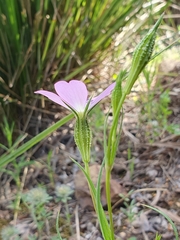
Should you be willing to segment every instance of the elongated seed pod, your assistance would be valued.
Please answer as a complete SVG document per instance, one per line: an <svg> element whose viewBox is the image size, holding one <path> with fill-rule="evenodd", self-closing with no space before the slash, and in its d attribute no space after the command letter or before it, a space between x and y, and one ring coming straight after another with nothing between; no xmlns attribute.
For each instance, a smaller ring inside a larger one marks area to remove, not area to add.
<svg viewBox="0 0 180 240"><path fill-rule="evenodd" d="M125 90L126 94L129 94L133 86L139 75L147 64L150 61L154 46L155 42L156 34L158 28L162 20L163 16L162 14L161 16L152 29L150 29L148 33L146 35L137 46L134 52L131 67L128 76L127 81L125 86Z"/></svg>

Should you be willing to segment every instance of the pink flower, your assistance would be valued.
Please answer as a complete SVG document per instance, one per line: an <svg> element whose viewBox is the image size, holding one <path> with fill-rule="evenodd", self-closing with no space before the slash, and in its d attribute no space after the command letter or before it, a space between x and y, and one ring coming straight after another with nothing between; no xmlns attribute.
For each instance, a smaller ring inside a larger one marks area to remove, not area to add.
<svg viewBox="0 0 180 240"><path fill-rule="evenodd" d="M85 113L85 111L89 112L94 106L111 93L115 86L115 83L113 83L101 93L97 96L93 98L88 100L88 92L86 86L83 82L76 80L71 80L70 82L62 81L60 81L54 84L54 87L56 91L56 93L44 90L39 90L34 93L40 94L45 96L56 103L64 107L73 111L78 114L83 113ZM87 106L88 103L88 108Z"/></svg>

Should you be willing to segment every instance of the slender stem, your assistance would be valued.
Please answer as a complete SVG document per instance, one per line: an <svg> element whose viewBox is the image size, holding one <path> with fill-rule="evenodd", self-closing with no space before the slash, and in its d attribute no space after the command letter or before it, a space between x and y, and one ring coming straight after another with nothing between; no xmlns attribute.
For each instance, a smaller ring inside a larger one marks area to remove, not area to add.
<svg viewBox="0 0 180 240"><path fill-rule="evenodd" d="M93 194L91 187L89 184L88 182L88 184L89 188L91 197L92 199L93 205L96 212L97 214L96 207L96 201ZM89 163L85 161L84 163L85 165L85 171L90 178L91 178L89 167Z"/></svg>
<svg viewBox="0 0 180 240"><path fill-rule="evenodd" d="M112 212L111 199L111 184L110 186L111 180L111 168L107 167L106 172L106 197L108 209L109 216L110 222L111 235L111 239L114 240L114 231L113 216Z"/></svg>
<svg viewBox="0 0 180 240"><path fill-rule="evenodd" d="M38 220L37 219L36 213L37 214L36 212L37 208L36 210L34 206L32 206L31 208L30 206L30 210L32 217L32 218L36 225L38 230L38 237L41 237L42 227Z"/></svg>
<svg viewBox="0 0 180 240"><path fill-rule="evenodd" d="M56 230L58 237L59 240L63 240L60 234L59 225L59 220L60 210L58 210L56 221Z"/></svg>
<svg viewBox="0 0 180 240"><path fill-rule="evenodd" d="M106 155L105 169L106 171L106 196L108 208L108 212L110 220L111 238L114 240L114 229L113 218L111 202L111 179L111 171L114 161L115 154L117 146L116 141L117 143L117 135L118 121L122 107L123 104L126 96L126 93L123 93L118 106L115 116L114 116L112 125L110 131L108 141L108 145Z"/></svg>
<svg viewBox="0 0 180 240"><path fill-rule="evenodd" d="M14 218L14 222L16 226L16 224L19 211L19 207L21 200L23 190L25 182L26 176L27 176L28 166L26 166L23 171L23 174L21 182L19 176L18 176L16 180L16 184L18 187L18 192L16 205L15 209ZM29 162L29 158L28 157L27 162Z"/></svg>
<svg viewBox="0 0 180 240"><path fill-rule="evenodd" d="M71 223L70 213L69 208L66 200L65 204L66 212L66 217L69 227L71 234L72 236L73 234L73 229Z"/></svg>
<svg viewBox="0 0 180 240"><path fill-rule="evenodd" d="M117 129L118 125L118 121L122 107L123 104L126 96L126 91L122 96L119 103L115 116L113 117L113 121L110 131L108 139L108 144L107 151L106 164L107 166L112 167L114 159L113 158L112 153L115 151L112 151L113 147L115 147L114 141L116 140Z"/></svg>
<svg viewBox="0 0 180 240"><path fill-rule="evenodd" d="M22 193L21 189L21 185L19 176L15 177L15 180L18 191L15 202L15 207L14 218L14 222L16 226L16 224L18 215L20 202L21 198L21 193Z"/></svg>

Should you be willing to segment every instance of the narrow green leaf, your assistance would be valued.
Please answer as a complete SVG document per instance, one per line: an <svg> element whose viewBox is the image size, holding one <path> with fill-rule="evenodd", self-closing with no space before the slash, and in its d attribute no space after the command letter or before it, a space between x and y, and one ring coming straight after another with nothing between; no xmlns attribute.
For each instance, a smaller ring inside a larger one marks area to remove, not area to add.
<svg viewBox="0 0 180 240"><path fill-rule="evenodd" d="M101 192L101 181L103 169L105 164L105 160L103 160L98 177L97 185L96 190L97 188L96 193L96 199L97 213L101 230L103 235L104 239L108 240L112 240L111 234L112 235L114 235L114 233L111 233L111 231L110 227L108 223L102 207L100 194Z"/></svg>
<svg viewBox="0 0 180 240"><path fill-rule="evenodd" d="M36 136L34 137L30 140L17 149L13 151L8 155L5 154L0 157L0 168L1 168L15 159L24 153L36 144L45 138L60 127L66 123L73 118L74 115L72 114L69 115L60 120L56 123L51 126Z"/></svg>
<svg viewBox="0 0 180 240"><path fill-rule="evenodd" d="M59 221L60 209L57 214L56 221L56 230L59 240L63 240L60 234L59 227Z"/></svg>
<svg viewBox="0 0 180 240"><path fill-rule="evenodd" d="M162 211L154 207L148 205L142 204L140 204L155 211L164 216L171 225L174 231L174 233L176 240L180 239L179 238L177 229L175 225L169 216Z"/></svg>
<svg viewBox="0 0 180 240"><path fill-rule="evenodd" d="M44 62L45 58L46 57L50 42L52 38L56 24L56 16L54 16L51 22L49 31L47 37L43 53L42 58L42 62Z"/></svg>

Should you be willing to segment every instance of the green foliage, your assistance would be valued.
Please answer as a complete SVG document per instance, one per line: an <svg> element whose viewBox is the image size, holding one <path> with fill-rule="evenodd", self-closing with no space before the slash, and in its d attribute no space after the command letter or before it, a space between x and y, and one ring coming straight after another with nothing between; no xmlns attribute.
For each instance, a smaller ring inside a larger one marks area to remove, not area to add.
<svg viewBox="0 0 180 240"><path fill-rule="evenodd" d="M56 221L56 228L57 236L53 237L56 238L53 240L63 240L60 233L59 228L59 217L60 211L58 211Z"/></svg>
<svg viewBox="0 0 180 240"><path fill-rule="evenodd" d="M6 117L4 115L3 117L3 123L0 124L0 126L5 138L6 138L7 142L7 144L8 148L5 145L1 144L0 143L0 147L1 147L6 150L9 150L7 149L13 147L12 146L13 138L14 122L10 123L8 123L8 121Z"/></svg>
<svg viewBox="0 0 180 240"><path fill-rule="evenodd" d="M55 189L56 197L57 195L56 200L56 202L60 202L59 201L64 203L65 204L66 212L66 216L68 224L71 234L72 235L73 235L73 231L71 221L71 217L69 209L67 202L67 201L71 199L70 195L72 195L74 191L67 185L63 184L61 185L57 185Z"/></svg>
<svg viewBox="0 0 180 240"><path fill-rule="evenodd" d="M21 238L19 236L20 232L16 227L12 226L6 226L8 227L4 227L1 232L1 234L2 240L8 240L12 239L15 240L20 240Z"/></svg>
<svg viewBox="0 0 180 240"><path fill-rule="evenodd" d="M163 128L170 133L176 134L180 134L180 129L178 125L172 124L168 124L168 118L172 113L173 112L169 109L169 105L171 100L169 94L169 90L165 90L160 96L159 100L157 105L160 105L158 106L157 107L155 102L155 109L157 109L157 120L159 124L158 125L162 128Z"/></svg>
<svg viewBox="0 0 180 240"><path fill-rule="evenodd" d="M23 195L23 200L26 204L30 204L33 208L42 208L40 207L47 203L51 200L51 197L47 194L45 189L38 187L40 188L36 188L32 189L27 193Z"/></svg>
<svg viewBox="0 0 180 240"><path fill-rule="evenodd" d="M175 124L169 124L168 122L168 118L172 113L173 112L169 109L169 105L171 101L169 94L169 90L166 90L160 95L159 102L158 116L157 120L159 124L161 123L165 130L169 132L169 133L176 134L180 134L180 129L179 125Z"/></svg>
<svg viewBox="0 0 180 240"><path fill-rule="evenodd" d="M21 190L22 192L21 185L21 178L20 176L23 169L27 166L33 163L31 162L33 161L25 161L25 157L23 156L22 155L17 163L16 160L12 161L12 165L9 169L3 168L0 171L0 172L4 172L4 173L9 175L15 181L17 189L18 190L16 196L15 194L15 199L9 204L9 208L15 210L16 215L19 209L19 207L21 196Z"/></svg>
<svg viewBox="0 0 180 240"><path fill-rule="evenodd" d="M29 210L33 220L36 225L38 229L38 237L40 238L42 234L42 232L45 222L45 220L51 216L51 213L48 212L45 207L45 204L50 203L48 202L52 199L46 191L45 189L39 187L37 188L32 189L27 193L22 195L22 198L24 203Z"/></svg>
<svg viewBox="0 0 180 240"><path fill-rule="evenodd" d="M55 191L57 198L56 200L57 202L60 201L64 203L68 203L66 202L71 199L70 195L72 195L74 191L67 185L63 184L61 185L57 185L55 189Z"/></svg>
<svg viewBox="0 0 180 240"><path fill-rule="evenodd" d="M180 129L179 125L171 123L171 125L168 120L168 119L172 112L169 107L169 105L171 101L169 93L170 91L167 89L158 96L158 98L155 94L155 92L151 91L148 96L149 101L147 103L147 98L145 99L142 98L143 101L145 101L144 108L142 109L140 119L144 122L146 119L149 129L150 127L151 131L147 131L147 136L151 142L157 139L158 139L162 132L167 131L168 133L180 135Z"/></svg>
<svg viewBox="0 0 180 240"><path fill-rule="evenodd" d="M18 159L20 160L17 162L15 160L12 162L12 166L11 169L0 169L0 172L4 172L11 176L12 178L15 182L18 188L20 187L20 175L23 168L33 163L31 162L27 162L26 163L25 158L26 157L22 156Z"/></svg>
<svg viewBox="0 0 180 240"><path fill-rule="evenodd" d="M120 195L123 199L124 200L124 204L126 208L121 208L121 211L127 216L130 223L131 223L135 220L136 214L134 211L135 204L135 200L133 199L131 202L130 199L125 196L122 195L124 194L120 194Z"/></svg>
<svg viewBox="0 0 180 240"><path fill-rule="evenodd" d="M161 240L161 235L160 235L157 233L156 232L156 236L155 240Z"/></svg>

